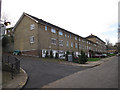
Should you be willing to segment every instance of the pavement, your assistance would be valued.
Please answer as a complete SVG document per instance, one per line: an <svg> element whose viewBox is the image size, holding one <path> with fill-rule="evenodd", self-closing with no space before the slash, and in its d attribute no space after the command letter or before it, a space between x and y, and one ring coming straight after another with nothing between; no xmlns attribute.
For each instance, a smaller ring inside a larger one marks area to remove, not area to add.
<svg viewBox="0 0 120 90"><path fill-rule="evenodd" d="M16 88L20 89L24 87L28 79L28 76L26 72L21 68L20 69L20 73L15 76L14 79L13 79L2 85L3 90L5 88Z"/></svg>
<svg viewBox="0 0 120 90"><path fill-rule="evenodd" d="M28 79L28 76L26 72L21 68L20 73L21 74L19 74L15 77L14 78L14 79L10 81L3 85L3 88L23 88L25 85ZM88 62L85 64L80 64L69 62L59 62L62 64L66 64L76 66L89 67L94 67L100 65L105 62L109 60L111 58L112 58L114 57L111 57L107 58L106 58L99 61L89 62ZM45 88L49 86L48 84L47 86L43 86L43 88Z"/></svg>
<svg viewBox="0 0 120 90"><path fill-rule="evenodd" d="M87 63L83 64L81 64L69 62L65 61L67 62L59 62L62 64L67 64L75 66L79 66L88 67L93 67L98 66L107 61L111 58L114 58L112 57L106 57L108 58L104 58L98 61L88 61ZM115 56L114 55L114 57L115 57Z"/></svg>

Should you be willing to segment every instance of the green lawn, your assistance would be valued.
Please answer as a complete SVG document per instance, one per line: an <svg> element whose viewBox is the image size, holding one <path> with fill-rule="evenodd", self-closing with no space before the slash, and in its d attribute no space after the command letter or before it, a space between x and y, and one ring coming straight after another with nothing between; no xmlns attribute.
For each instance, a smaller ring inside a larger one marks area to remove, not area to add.
<svg viewBox="0 0 120 90"><path fill-rule="evenodd" d="M88 58L88 61L98 61L102 58Z"/></svg>

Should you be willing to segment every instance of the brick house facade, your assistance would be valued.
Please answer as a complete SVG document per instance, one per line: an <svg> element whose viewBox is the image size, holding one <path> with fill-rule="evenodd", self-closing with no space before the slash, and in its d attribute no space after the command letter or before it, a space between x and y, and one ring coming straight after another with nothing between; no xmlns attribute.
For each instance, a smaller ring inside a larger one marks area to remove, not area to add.
<svg viewBox="0 0 120 90"><path fill-rule="evenodd" d="M49 52L51 50L53 51L54 57L56 52L60 54L64 54L67 52L65 51L74 52L75 56L76 54L77 56L82 49L86 54L89 54L89 50L95 51L98 52L105 53L106 51L105 43L101 43L104 48L105 49L99 48L99 43L97 43L89 39L85 38L84 38L69 31L52 24L51 24L47 22L25 13L24 12L14 27L14 36L15 34L14 41L14 50L21 50L23 55L37 56L44 57L47 50Z"/></svg>

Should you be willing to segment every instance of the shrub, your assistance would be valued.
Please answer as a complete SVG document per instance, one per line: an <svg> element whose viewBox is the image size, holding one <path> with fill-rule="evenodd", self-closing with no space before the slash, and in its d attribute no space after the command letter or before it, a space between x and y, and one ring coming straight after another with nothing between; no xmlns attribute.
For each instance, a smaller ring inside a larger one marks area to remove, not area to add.
<svg viewBox="0 0 120 90"><path fill-rule="evenodd" d="M77 61L81 64L83 64L87 62L88 60L87 54L86 56L85 54L82 50L81 52L81 55L79 57L79 61Z"/></svg>
<svg viewBox="0 0 120 90"><path fill-rule="evenodd" d="M53 51L51 49L50 54L50 58L53 58Z"/></svg>
<svg viewBox="0 0 120 90"><path fill-rule="evenodd" d="M48 51L46 51L46 54L45 56L47 59L48 55Z"/></svg>

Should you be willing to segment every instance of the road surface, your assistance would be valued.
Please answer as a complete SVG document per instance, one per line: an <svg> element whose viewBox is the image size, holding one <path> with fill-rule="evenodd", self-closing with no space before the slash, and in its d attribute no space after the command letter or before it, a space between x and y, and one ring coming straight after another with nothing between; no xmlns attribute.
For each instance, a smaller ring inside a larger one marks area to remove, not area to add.
<svg viewBox="0 0 120 90"><path fill-rule="evenodd" d="M73 65L62 64L55 62L51 62L38 60L38 58L26 57L18 57L20 58L21 66L27 73L29 77L28 81L25 87L26 88L38 88L42 87L42 86L57 80L65 77L79 71L83 70L88 69L88 67L72 66Z"/></svg>
<svg viewBox="0 0 120 90"><path fill-rule="evenodd" d="M45 88L118 88L118 57L114 57L110 58L110 59L99 66L92 68L81 71L78 72L66 77L56 81L45 86L42 87Z"/></svg>

